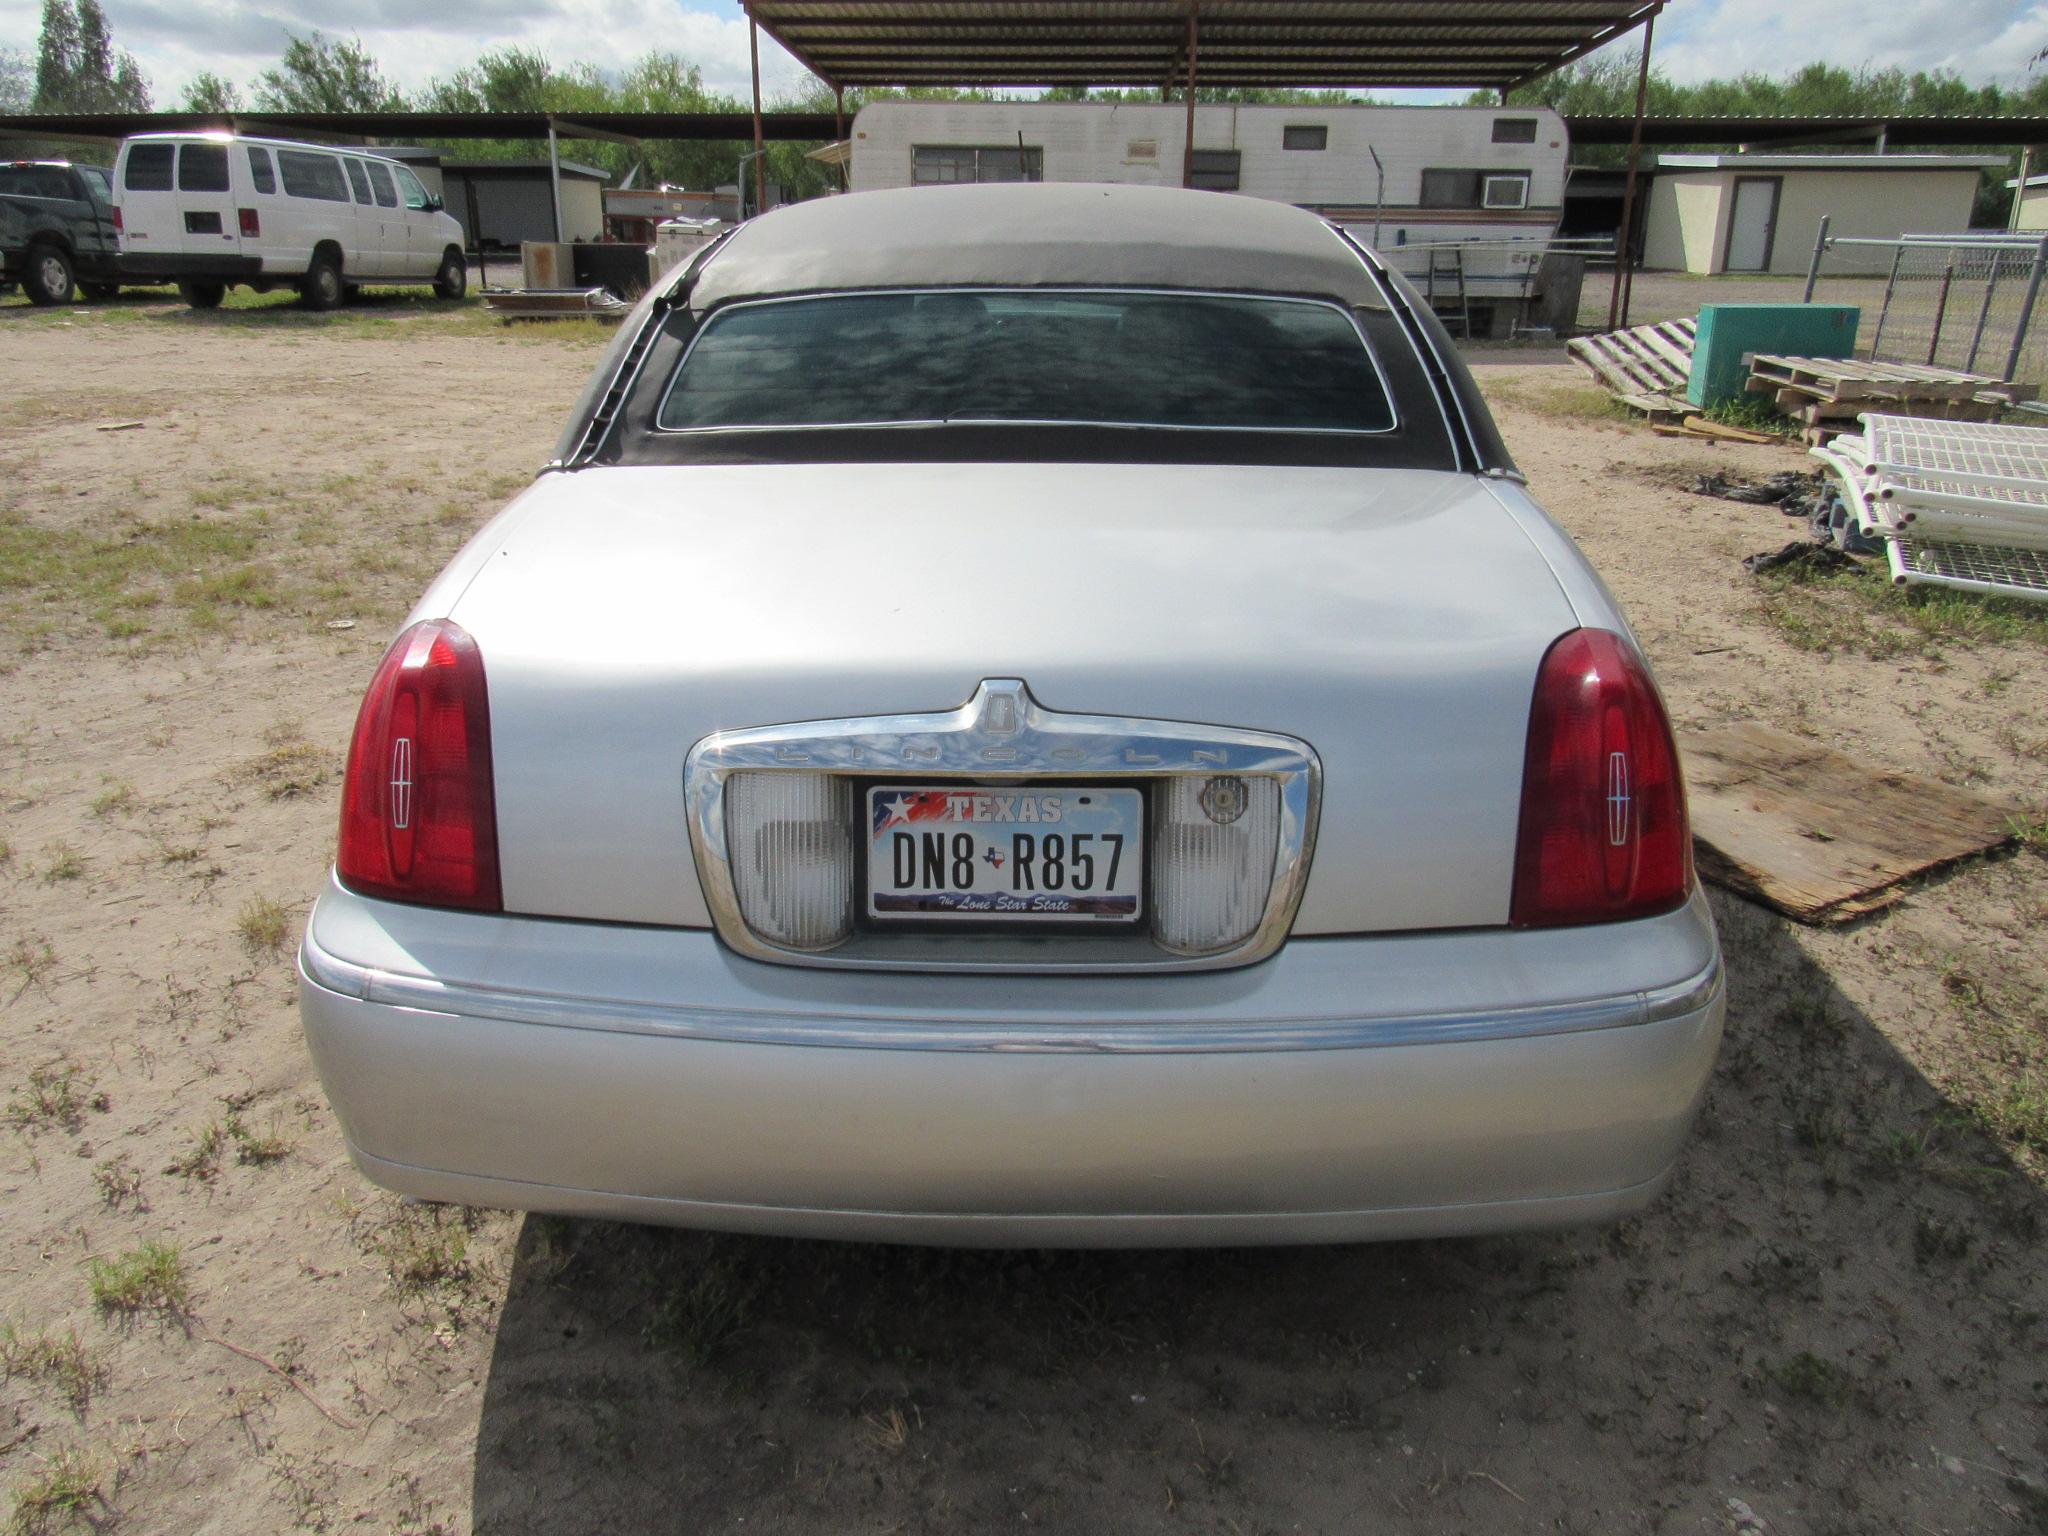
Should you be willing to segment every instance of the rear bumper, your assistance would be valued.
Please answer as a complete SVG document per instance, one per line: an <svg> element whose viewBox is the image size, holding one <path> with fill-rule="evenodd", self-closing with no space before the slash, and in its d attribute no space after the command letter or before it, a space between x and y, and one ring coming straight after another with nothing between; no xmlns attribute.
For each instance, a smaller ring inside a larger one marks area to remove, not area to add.
<svg viewBox="0 0 2048 1536"><path fill-rule="evenodd" d="M1724 1009L1720 962L1703 900L1650 922L1558 934L1476 933L1294 941L1258 967L1182 976L984 977L805 971L737 958L707 933L426 912L329 890L314 912L301 953L301 1009L311 1050L359 1167L378 1184L421 1198L762 1233L947 1243L1115 1246L1339 1241L1518 1229L1613 1218L1643 1207L1659 1190L1684 1140L1717 1052Z"/></svg>
<svg viewBox="0 0 2048 1536"><path fill-rule="evenodd" d="M118 259L118 272L123 279L136 282L193 281L247 282L264 276L261 258L212 254L124 251Z"/></svg>

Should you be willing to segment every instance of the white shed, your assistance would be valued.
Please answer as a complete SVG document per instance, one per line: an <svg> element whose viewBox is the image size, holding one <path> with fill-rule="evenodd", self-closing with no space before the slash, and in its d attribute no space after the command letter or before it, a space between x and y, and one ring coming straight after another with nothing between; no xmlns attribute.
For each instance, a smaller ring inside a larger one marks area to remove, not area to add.
<svg viewBox="0 0 2048 1536"><path fill-rule="evenodd" d="M1921 154L1668 154L1659 157L1649 199L1643 262L1648 268L1703 273L1804 273L1809 263L1820 220L1826 216L1834 237L1895 238L1908 232L1950 232L1968 229L1982 173L2006 166L2004 157Z"/></svg>
<svg viewBox="0 0 2048 1536"><path fill-rule="evenodd" d="M2028 176L2023 187L2016 178L2006 180L2005 186L2014 192L2017 205L2012 226L2015 230L2048 232L2048 174Z"/></svg>

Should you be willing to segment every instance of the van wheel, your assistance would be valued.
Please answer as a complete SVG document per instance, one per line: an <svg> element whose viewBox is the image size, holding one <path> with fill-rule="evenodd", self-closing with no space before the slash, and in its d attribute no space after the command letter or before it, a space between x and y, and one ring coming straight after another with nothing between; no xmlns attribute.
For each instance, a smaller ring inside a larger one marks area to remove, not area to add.
<svg viewBox="0 0 2048 1536"><path fill-rule="evenodd" d="M45 244L31 249L23 287L31 303L44 306L67 303L73 298L75 287L74 269L67 253L60 246Z"/></svg>
<svg viewBox="0 0 2048 1536"><path fill-rule="evenodd" d="M445 253L433 285L436 296L444 300L461 300L466 291L466 265L460 253L451 249Z"/></svg>
<svg viewBox="0 0 2048 1536"><path fill-rule="evenodd" d="M178 285L181 296L189 307L199 310L208 310L216 308L222 303L227 286L220 282L195 282L182 282Z"/></svg>
<svg viewBox="0 0 2048 1536"><path fill-rule="evenodd" d="M301 285L302 300L308 308L324 311L336 309L343 302L345 292L338 261L330 253L316 255Z"/></svg>
<svg viewBox="0 0 2048 1536"><path fill-rule="evenodd" d="M105 301L117 297L121 291L120 285L111 283L86 283L81 285L82 291L87 298L96 301Z"/></svg>

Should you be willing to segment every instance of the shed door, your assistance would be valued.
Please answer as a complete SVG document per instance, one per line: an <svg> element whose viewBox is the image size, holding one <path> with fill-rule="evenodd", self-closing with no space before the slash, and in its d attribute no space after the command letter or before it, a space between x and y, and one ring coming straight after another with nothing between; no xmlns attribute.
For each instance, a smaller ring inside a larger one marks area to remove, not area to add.
<svg viewBox="0 0 2048 1536"><path fill-rule="evenodd" d="M1733 209L1724 267L1728 272L1762 272L1769 269L1773 247L1782 177L1739 177L1735 180Z"/></svg>

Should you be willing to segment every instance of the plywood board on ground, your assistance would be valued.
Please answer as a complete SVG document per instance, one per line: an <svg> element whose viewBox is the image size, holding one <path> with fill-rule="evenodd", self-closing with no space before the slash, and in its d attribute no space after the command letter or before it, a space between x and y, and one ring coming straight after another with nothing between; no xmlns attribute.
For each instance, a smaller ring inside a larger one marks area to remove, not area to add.
<svg viewBox="0 0 2048 1536"><path fill-rule="evenodd" d="M1900 882L2010 841L2012 815L2005 807L1933 780L1878 767L1761 724L1740 722L1679 733L1689 788L1698 865L1702 877L1808 924L1845 921L1891 904L1901 897Z"/></svg>

